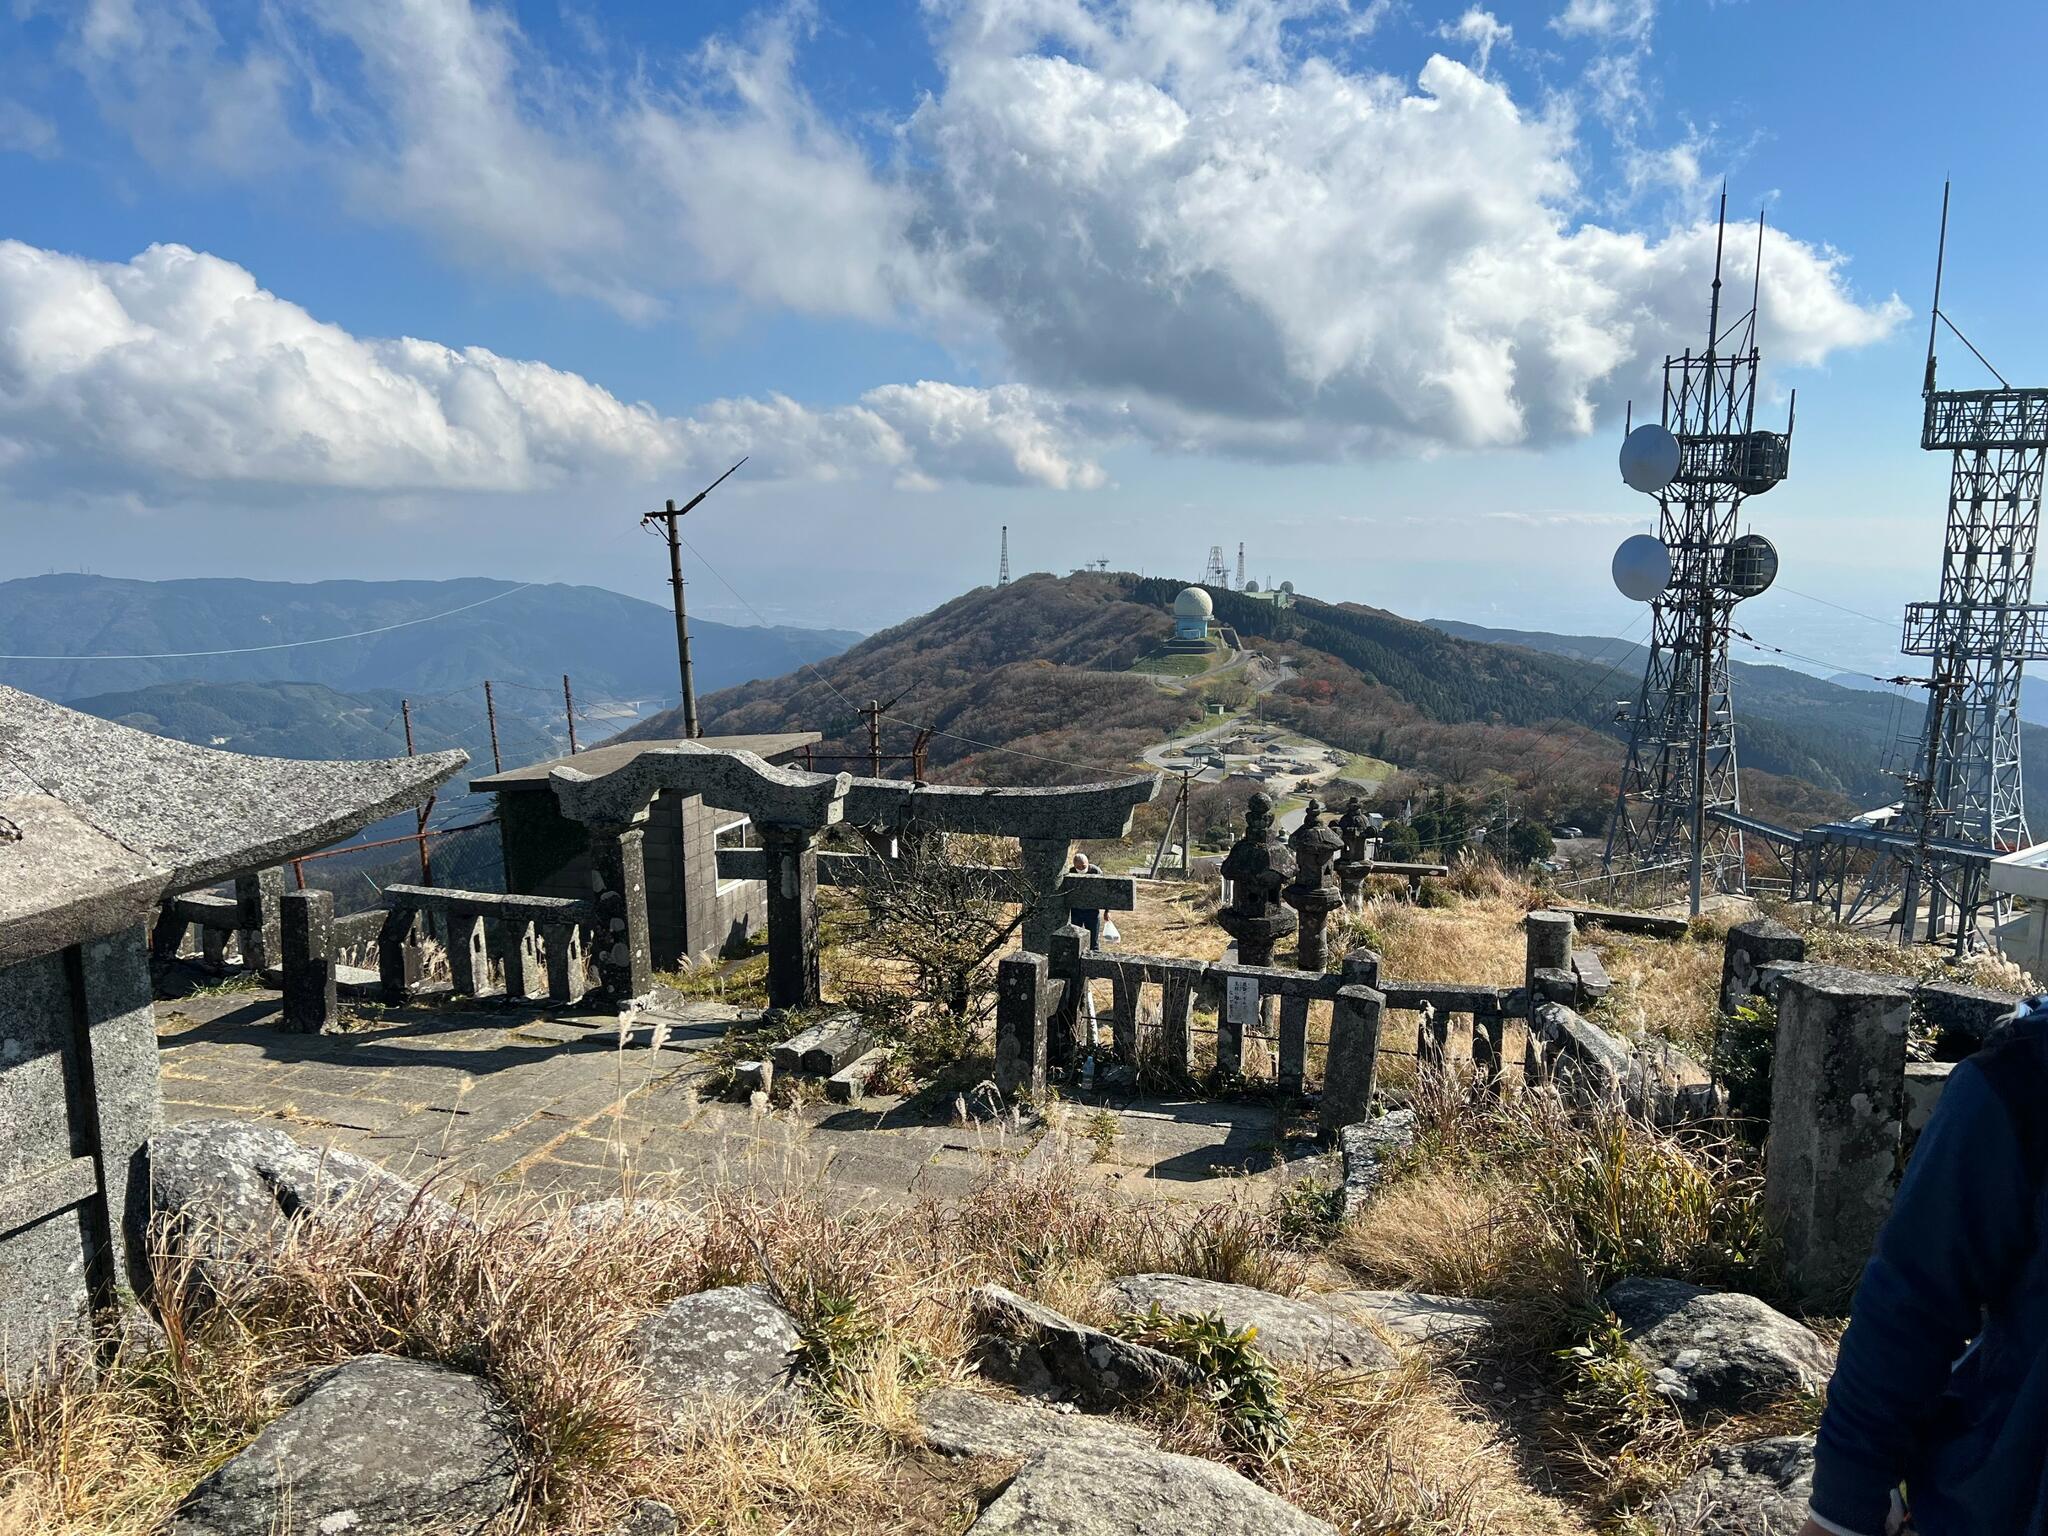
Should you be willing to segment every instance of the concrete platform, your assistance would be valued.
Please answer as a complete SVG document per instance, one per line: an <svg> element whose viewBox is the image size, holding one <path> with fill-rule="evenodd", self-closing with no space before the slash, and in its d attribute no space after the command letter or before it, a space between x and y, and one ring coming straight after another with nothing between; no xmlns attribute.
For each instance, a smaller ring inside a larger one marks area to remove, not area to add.
<svg viewBox="0 0 2048 1536"><path fill-rule="evenodd" d="M222 1117L275 1120L309 1143L344 1147L414 1180L453 1177L476 1185L591 1198L618 1193L623 1182L668 1174L690 1184L820 1178L848 1199L908 1201L927 1193L946 1198L966 1192L997 1159L1024 1156L1038 1135L948 1123L949 1107L881 1097L756 1114L748 1105L700 1097L710 1070L705 1052L744 1011L723 1004L674 1001L639 1017L622 1040L614 1017L480 1003L383 1010L346 1034L308 1036L280 1030L276 992L243 989L158 1002L165 1114L173 1121ZM1266 1105L1137 1100L1065 1109L1069 1126L1084 1125L1090 1154L1083 1171L1121 1199L1214 1199L1216 1178L1261 1173L1279 1163L1280 1117Z"/></svg>

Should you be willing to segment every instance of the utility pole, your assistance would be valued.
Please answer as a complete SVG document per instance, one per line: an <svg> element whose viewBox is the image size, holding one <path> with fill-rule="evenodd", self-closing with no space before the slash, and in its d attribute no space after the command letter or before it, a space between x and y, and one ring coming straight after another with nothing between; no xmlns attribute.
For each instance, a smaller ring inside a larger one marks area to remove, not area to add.
<svg viewBox="0 0 2048 1536"><path fill-rule="evenodd" d="M422 884L432 885L432 874L426 832L435 797L430 795L428 799L416 812L417 842ZM401 708L407 756L416 756L409 699L402 699Z"/></svg>
<svg viewBox="0 0 2048 1536"><path fill-rule="evenodd" d="M880 702L871 700L868 706L858 712L867 724L870 777L881 777L880 726L883 707Z"/></svg>
<svg viewBox="0 0 2048 1536"><path fill-rule="evenodd" d="M562 680L565 716L567 722L569 751L571 756L578 752L575 724L575 715L569 674L563 674Z"/></svg>
<svg viewBox="0 0 2048 1536"><path fill-rule="evenodd" d="M744 457L679 508L673 500L668 500L662 510L643 514L642 526L662 525L667 544L676 623L682 706L686 737L693 739L701 735L697 717L684 586L680 563L679 520L704 500L713 490L748 460Z"/></svg>
<svg viewBox="0 0 2048 1536"><path fill-rule="evenodd" d="M493 686L491 680L487 679L483 683L494 773L502 772L502 766L494 702Z"/></svg>

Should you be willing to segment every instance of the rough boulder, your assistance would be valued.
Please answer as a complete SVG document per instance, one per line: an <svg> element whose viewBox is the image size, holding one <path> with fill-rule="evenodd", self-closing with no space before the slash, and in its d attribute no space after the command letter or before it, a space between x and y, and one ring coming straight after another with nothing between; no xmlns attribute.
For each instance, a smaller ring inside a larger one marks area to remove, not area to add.
<svg viewBox="0 0 2048 1536"><path fill-rule="evenodd" d="M1661 1536L1796 1536L1806 1520L1814 1469L1814 1443L1812 1437L1776 1437L1719 1448L1706 1466L1655 1502L1649 1512L1650 1527Z"/></svg>
<svg viewBox="0 0 2048 1536"><path fill-rule="evenodd" d="M461 1219L447 1203L346 1150L309 1148L276 1127L233 1121L203 1121L177 1125L152 1136L147 1148L151 1216L166 1221L166 1238L173 1251L189 1255L199 1280L219 1291L273 1252L291 1219L318 1213L387 1229L408 1221L429 1224Z"/></svg>
<svg viewBox="0 0 2048 1536"><path fill-rule="evenodd" d="M1306 1515L1272 1493L1216 1462L1158 1451L1124 1451L1107 1455L1072 1447L1054 1447L1034 1457L970 1527L973 1536L1225 1536L1337 1536L1331 1525Z"/></svg>
<svg viewBox="0 0 2048 1536"><path fill-rule="evenodd" d="M988 1332L980 1355L986 1372L1035 1394L1076 1399L1092 1406L1114 1408L1141 1400L1168 1386L1193 1386L1199 1378L1191 1366L1160 1351L1078 1323L997 1285L989 1284L974 1292L975 1311Z"/></svg>
<svg viewBox="0 0 2048 1536"><path fill-rule="evenodd" d="M167 1536L266 1536L284 1530L367 1536L408 1536L428 1530L448 1536L480 1531L512 1501L516 1465L515 1432L505 1405L493 1388L476 1378L436 1364L367 1355L317 1376L296 1402L244 1449L210 1474L171 1515Z"/></svg>
<svg viewBox="0 0 2048 1536"><path fill-rule="evenodd" d="M794 1396L803 1342L795 1322L763 1285L721 1287L682 1298L635 1326L631 1346L643 1373L644 1388L655 1400L677 1407L708 1397L725 1397L753 1401Z"/></svg>
<svg viewBox="0 0 2048 1536"><path fill-rule="evenodd" d="M1823 1387L1833 1371L1833 1356L1826 1344L1808 1328L1750 1295L1712 1292L1676 1280L1630 1277L1609 1288L1604 1297L1658 1390L1690 1413L1736 1412Z"/></svg>
<svg viewBox="0 0 2048 1536"><path fill-rule="evenodd" d="M1270 1359L1326 1370L1378 1371L1398 1364L1392 1349L1330 1299L1318 1297L1291 1298L1250 1287L1171 1274L1150 1273L1126 1276L1111 1282L1103 1299L1109 1308L1123 1317L1143 1317L1154 1304L1168 1316L1218 1316L1231 1330L1256 1329L1255 1346Z"/></svg>

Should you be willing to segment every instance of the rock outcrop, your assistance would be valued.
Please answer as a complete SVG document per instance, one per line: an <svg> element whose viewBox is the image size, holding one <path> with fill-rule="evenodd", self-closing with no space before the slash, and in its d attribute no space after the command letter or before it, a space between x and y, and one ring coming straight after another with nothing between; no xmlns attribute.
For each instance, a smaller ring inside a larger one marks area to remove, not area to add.
<svg viewBox="0 0 2048 1536"><path fill-rule="evenodd" d="M1479 1339L1492 1328L1499 1308L1491 1302L1408 1291L1371 1291L1349 1290L1328 1293L1324 1300L1354 1316L1365 1318L1404 1344L1460 1344Z"/></svg>
<svg viewBox="0 0 2048 1536"><path fill-rule="evenodd" d="M1812 1437L1775 1437L1716 1449L1708 1465L1653 1503L1648 1513L1650 1526L1661 1536L1796 1536L1805 1523L1814 1470L1814 1443Z"/></svg>
<svg viewBox="0 0 2048 1536"><path fill-rule="evenodd" d="M998 1397L956 1388L941 1388L926 1394L917 1405L917 1418L927 1446L943 1455L1024 1459L1054 1446L1073 1446L1096 1454L1156 1448L1156 1437L1136 1425L1118 1419L1050 1407L1013 1397Z"/></svg>
<svg viewBox="0 0 2048 1536"><path fill-rule="evenodd" d="M222 1291L273 1253L290 1221L318 1213L390 1229L407 1220L425 1225L463 1219L445 1202L350 1152L304 1146L279 1128L237 1121L198 1121L173 1126L150 1138L147 1148L151 1216L164 1220L167 1245L191 1260L197 1278L210 1289Z"/></svg>
<svg viewBox="0 0 2048 1536"><path fill-rule="evenodd" d="M631 1335L632 1352L641 1368L645 1390L655 1400L676 1409L712 1396L755 1402L795 1396L803 1340L795 1322L763 1285L723 1287L683 1297L639 1323Z"/></svg>
<svg viewBox="0 0 2048 1536"><path fill-rule="evenodd" d="M1399 1109L1384 1116L1347 1125L1339 1133L1343 1170L1342 1215L1348 1219L1361 1213L1386 1178L1387 1164L1413 1146L1416 1134L1416 1118L1413 1109Z"/></svg>
<svg viewBox="0 0 2048 1536"><path fill-rule="evenodd" d="M1813 1331L1754 1297L1739 1293L1712 1292L1675 1280L1632 1277L1610 1286L1603 1298L1616 1315L1629 1342L1649 1372L1654 1388L1690 1413L1734 1412L1822 1388L1833 1371L1833 1355Z"/></svg>
<svg viewBox="0 0 2048 1536"><path fill-rule="evenodd" d="M513 1499L517 1447L511 1418L497 1392L478 1378L438 1365L386 1356L365 1356L316 1377L292 1407L198 1485L170 1517L167 1536L267 1536L285 1530L352 1536L409 1536L429 1530L451 1536L480 1531Z"/></svg>
<svg viewBox="0 0 2048 1536"><path fill-rule="evenodd" d="M1155 1304L1168 1316L1218 1316L1231 1330L1256 1329L1255 1346L1270 1359L1326 1370L1375 1371L1389 1369L1398 1363L1392 1349L1333 1302L1319 1297L1289 1298L1255 1288L1173 1274L1149 1273L1122 1277L1110 1283L1103 1302L1123 1317L1143 1316Z"/></svg>
<svg viewBox="0 0 2048 1536"><path fill-rule="evenodd" d="M1003 1493L988 1505L970 1529L974 1536L1190 1536L1337 1536L1332 1526L1306 1515L1271 1492L1216 1462L1158 1451L1122 1451L1103 1456L1086 1449L1062 1446L1046 1450L1027 1462Z"/></svg>
<svg viewBox="0 0 2048 1536"><path fill-rule="evenodd" d="M1136 1402L1170 1386L1193 1386L1199 1379L1192 1366L1160 1351L1078 1323L996 1284L979 1287L973 1297L976 1314L988 1332L980 1352L983 1370L1032 1394L1077 1400L1095 1407L1115 1408Z"/></svg>

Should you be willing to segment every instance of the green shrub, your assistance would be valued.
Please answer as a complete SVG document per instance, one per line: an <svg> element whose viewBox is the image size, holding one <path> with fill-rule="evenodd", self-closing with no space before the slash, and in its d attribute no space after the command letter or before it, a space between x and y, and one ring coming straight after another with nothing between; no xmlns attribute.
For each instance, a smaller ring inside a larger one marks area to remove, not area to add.
<svg viewBox="0 0 2048 1536"><path fill-rule="evenodd" d="M1187 1362L1201 1375L1204 1394L1216 1412L1226 1440L1263 1458L1281 1455L1294 1434L1279 1377L1256 1343L1256 1327L1233 1330L1217 1315L1169 1315L1155 1302L1144 1315L1123 1321L1119 1331L1130 1338Z"/></svg>

